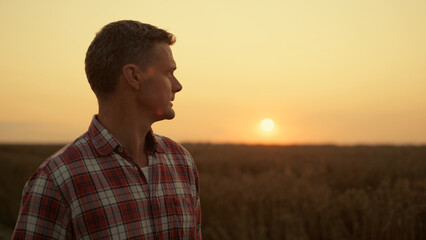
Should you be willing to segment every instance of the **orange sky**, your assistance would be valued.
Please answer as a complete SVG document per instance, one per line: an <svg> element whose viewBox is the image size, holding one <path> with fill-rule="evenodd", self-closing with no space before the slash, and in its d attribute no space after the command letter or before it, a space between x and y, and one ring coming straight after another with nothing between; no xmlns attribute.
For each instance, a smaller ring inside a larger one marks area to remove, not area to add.
<svg viewBox="0 0 426 240"><path fill-rule="evenodd" d="M183 85L183 91L177 94L174 106L177 115L174 120L156 123L153 127L156 132L182 142L213 142L295 144L316 143L357 144L361 143L426 144L426 0L353 1L330 0L318 1L167 1L78 1L60 2L53 1L0 1L0 142L70 142L86 130L93 114L97 112L96 100L87 82L84 71L84 59L87 48L97 31L105 24L115 20L132 19L150 23L168 30L177 36L177 43L172 48L178 67L176 74ZM276 128L269 133L260 131L260 123L265 117L274 120Z"/></svg>

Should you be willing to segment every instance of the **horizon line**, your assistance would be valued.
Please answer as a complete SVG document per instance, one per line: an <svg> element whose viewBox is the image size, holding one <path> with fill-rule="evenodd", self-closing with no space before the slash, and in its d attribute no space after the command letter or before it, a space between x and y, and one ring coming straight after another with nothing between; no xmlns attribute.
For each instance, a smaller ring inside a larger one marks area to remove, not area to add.
<svg viewBox="0 0 426 240"><path fill-rule="evenodd" d="M245 142L217 141L175 141L178 143L185 145L232 145L239 146L243 145L252 146L335 146L339 147L362 146L407 146L426 147L426 143L408 143L400 142L402 143L382 142L378 142L374 143L370 142L339 143L340 142L305 142L283 143L278 143L270 142L272 143L256 142ZM71 142L61 141L50 142L44 141L35 142L29 141L0 141L0 145L14 145L43 146L66 145Z"/></svg>

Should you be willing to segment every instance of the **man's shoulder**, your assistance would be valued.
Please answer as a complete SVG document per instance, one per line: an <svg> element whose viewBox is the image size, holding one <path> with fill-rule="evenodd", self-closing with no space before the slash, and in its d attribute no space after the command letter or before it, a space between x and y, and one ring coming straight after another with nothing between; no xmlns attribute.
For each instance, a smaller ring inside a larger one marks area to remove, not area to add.
<svg viewBox="0 0 426 240"><path fill-rule="evenodd" d="M29 191L34 191L38 186L44 189L46 184L50 183L59 188L66 187L67 183L71 180L74 174L82 171L75 169L79 166L78 162L84 159L90 158L94 153L91 149L89 141L88 141L85 133L83 135L66 145L49 157L42 163L28 180L25 187Z"/></svg>
<svg viewBox="0 0 426 240"><path fill-rule="evenodd" d="M165 154L171 154L176 157L177 156L181 156L176 159L179 159L186 160L187 164L191 165L193 164L193 160L191 155L187 149L182 145L167 137L156 134L154 134L155 137L158 144L157 146L157 150Z"/></svg>
<svg viewBox="0 0 426 240"><path fill-rule="evenodd" d="M178 153L189 154L185 147L184 147L179 143L178 143L171 139L167 137L156 134L154 134L156 140L158 144L157 148L159 148L159 150L168 153Z"/></svg>
<svg viewBox="0 0 426 240"><path fill-rule="evenodd" d="M86 133L76 139L72 142L64 146L56 152L50 156L39 166L39 170L46 171L50 173L57 171L62 168L66 167L76 161L86 158L94 157L95 153L89 141Z"/></svg>
<svg viewBox="0 0 426 240"><path fill-rule="evenodd" d="M178 175L187 177L187 181L198 184L198 172L196 164L192 156L186 148L181 144L176 142L169 138L160 135L154 134L157 142L157 150L162 156L161 158L164 163L169 166L173 166L169 169L173 169L178 172Z"/></svg>

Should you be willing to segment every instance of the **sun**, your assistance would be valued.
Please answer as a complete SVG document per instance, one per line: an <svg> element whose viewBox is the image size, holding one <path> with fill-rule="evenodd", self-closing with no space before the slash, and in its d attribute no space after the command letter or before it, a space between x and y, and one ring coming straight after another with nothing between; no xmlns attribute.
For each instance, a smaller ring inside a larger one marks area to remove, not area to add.
<svg viewBox="0 0 426 240"><path fill-rule="evenodd" d="M274 123L271 119L267 118L267 119L262 120L261 125L262 130L267 131L265 132L269 132L273 130L274 128Z"/></svg>

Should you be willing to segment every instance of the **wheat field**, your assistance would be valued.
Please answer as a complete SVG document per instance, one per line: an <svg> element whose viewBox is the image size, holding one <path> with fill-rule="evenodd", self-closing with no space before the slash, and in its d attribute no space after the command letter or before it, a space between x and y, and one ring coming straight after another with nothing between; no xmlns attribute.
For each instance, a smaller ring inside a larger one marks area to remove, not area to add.
<svg viewBox="0 0 426 240"><path fill-rule="evenodd" d="M382 240L426 239L426 146L266 146L240 145L185 144L197 163L201 181L202 229L204 239L282 239L286 240L321 239L367 239ZM42 161L61 147L60 145L0 145L0 237L8 240L16 219L22 188L27 179Z"/></svg>

